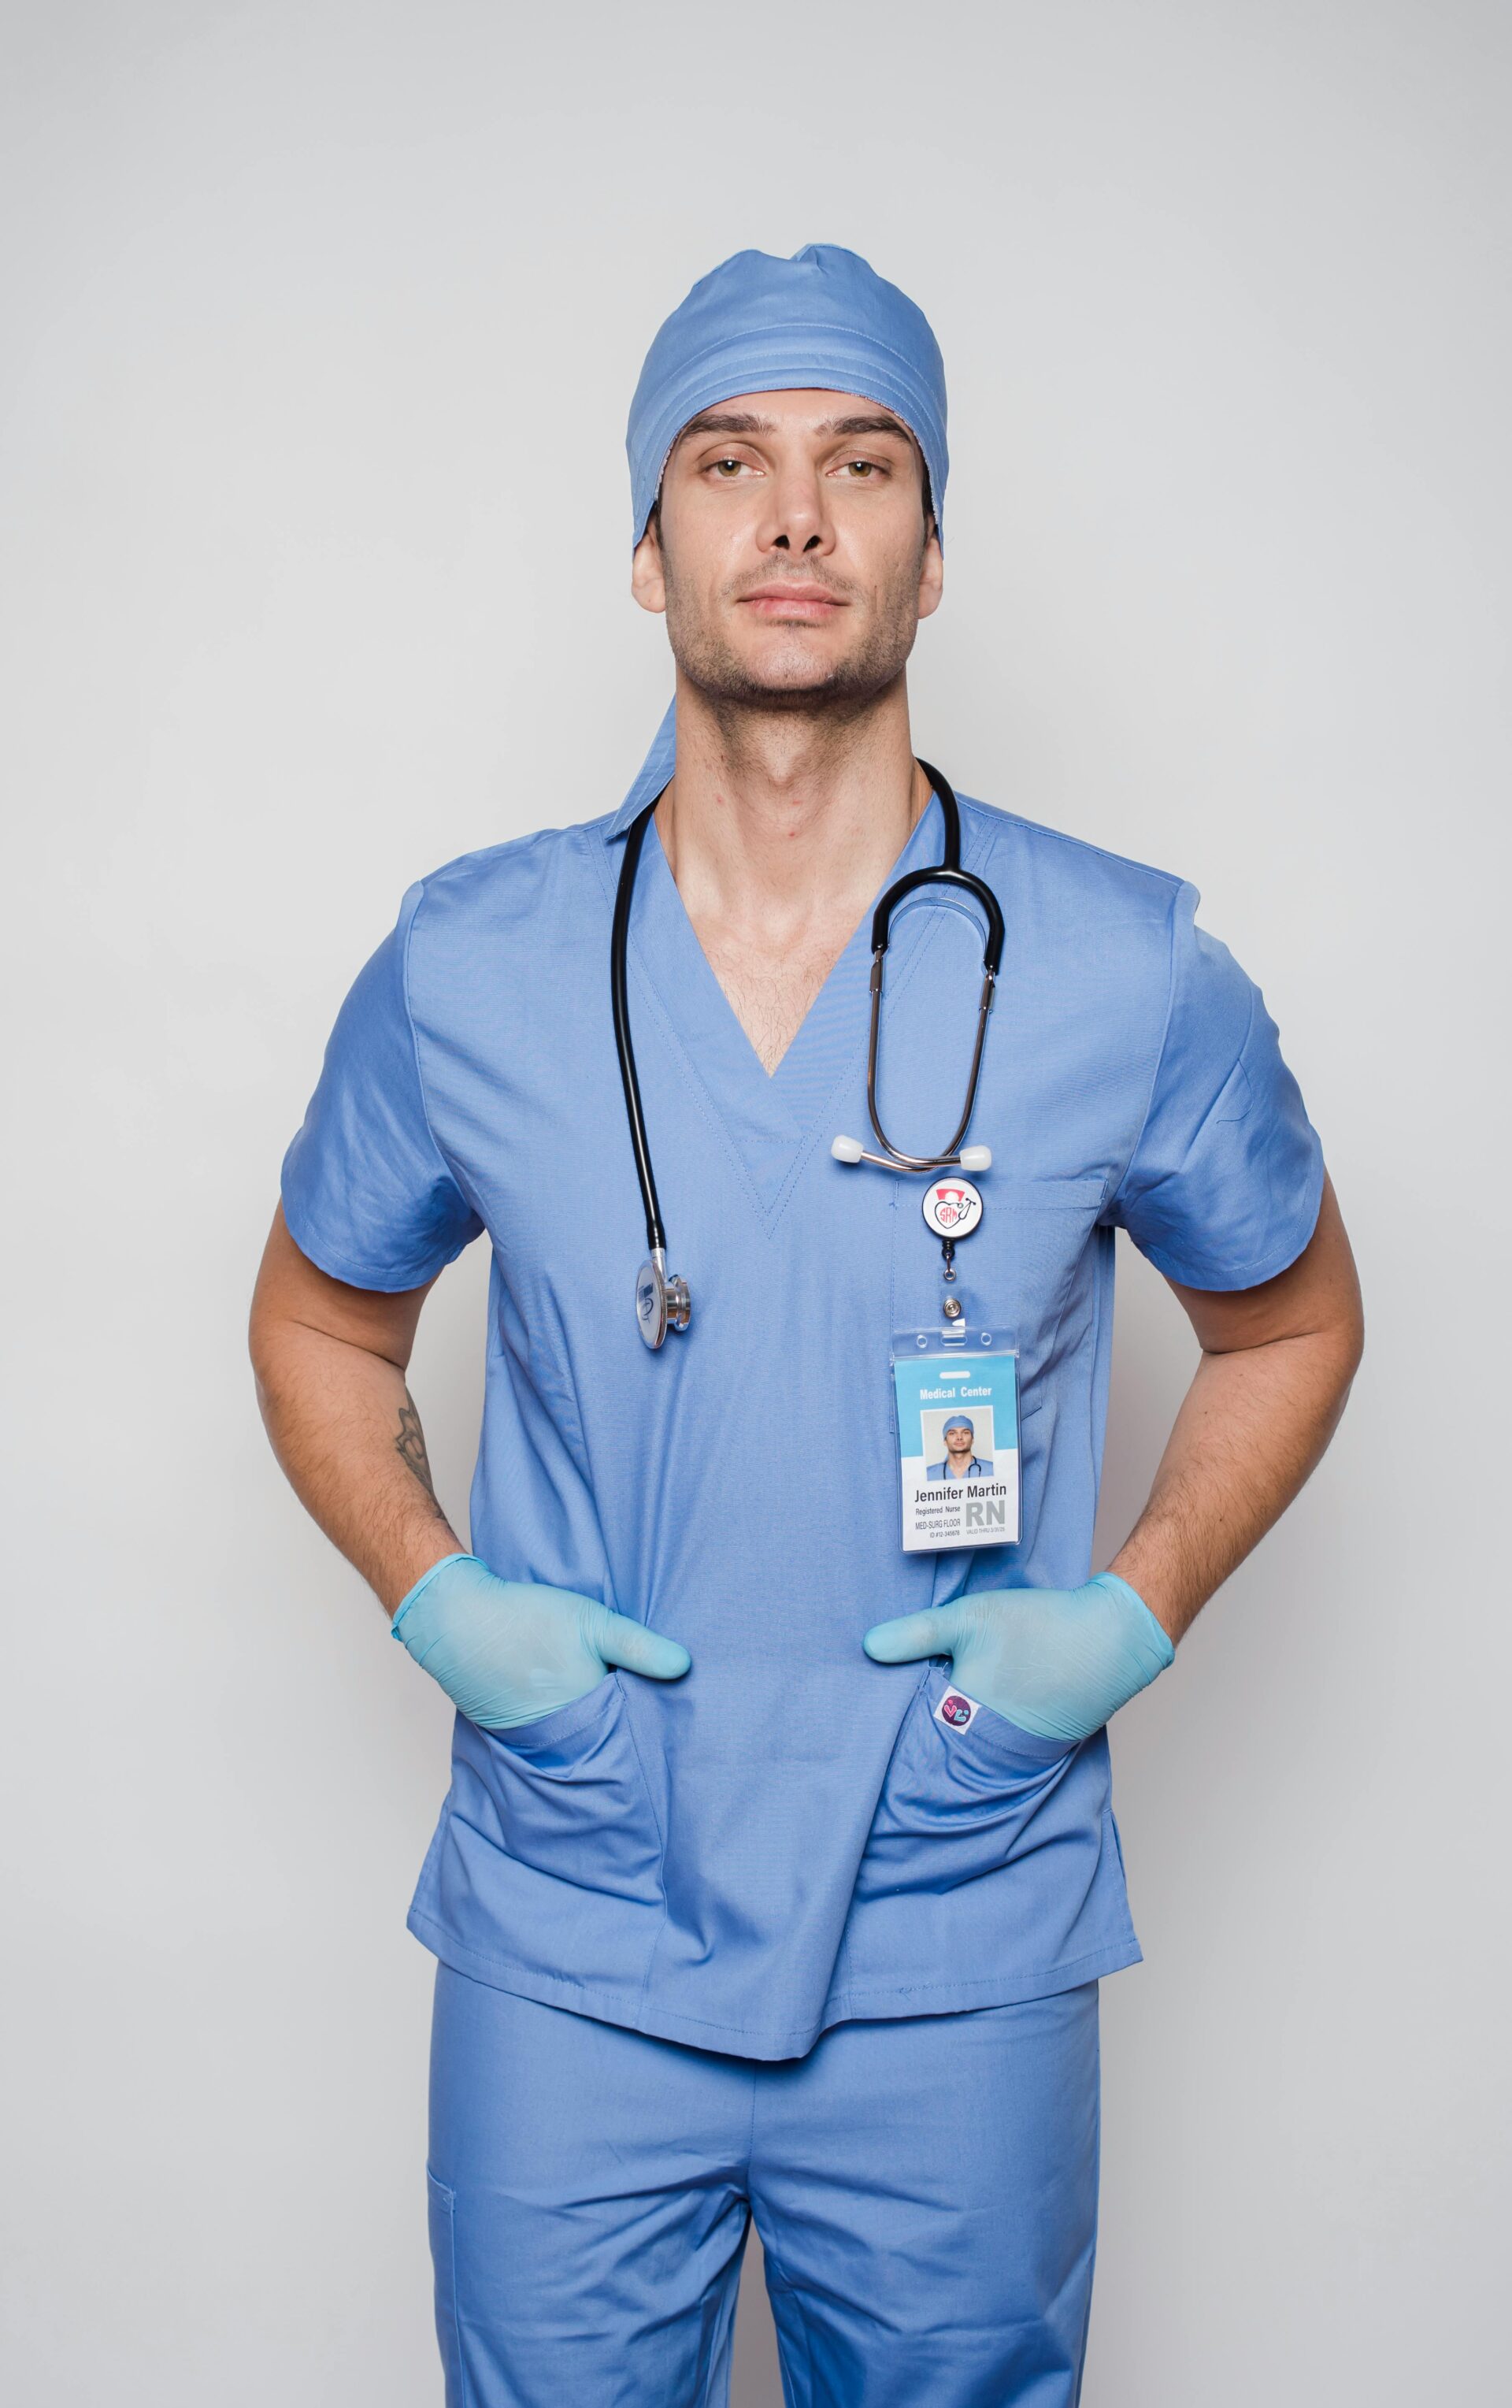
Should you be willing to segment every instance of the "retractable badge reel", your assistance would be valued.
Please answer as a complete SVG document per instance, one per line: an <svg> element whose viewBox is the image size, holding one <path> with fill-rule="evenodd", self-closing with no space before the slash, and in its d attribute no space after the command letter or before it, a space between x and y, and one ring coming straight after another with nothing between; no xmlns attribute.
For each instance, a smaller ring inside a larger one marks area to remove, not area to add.
<svg viewBox="0 0 1512 2408"><path fill-rule="evenodd" d="M941 1241L945 1292L942 1301L942 1316L947 1325L961 1323L965 1317L964 1301L956 1292L955 1247L979 1228L983 1214L983 1198L976 1184L957 1172L936 1178L924 1191L920 1205L926 1226Z"/></svg>

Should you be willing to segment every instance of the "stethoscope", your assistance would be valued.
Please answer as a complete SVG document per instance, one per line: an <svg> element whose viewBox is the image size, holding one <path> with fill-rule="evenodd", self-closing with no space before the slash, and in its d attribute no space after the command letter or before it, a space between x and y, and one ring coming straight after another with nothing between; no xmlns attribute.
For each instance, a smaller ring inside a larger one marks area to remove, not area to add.
<svg viewBox="0 0 1512 2408"><path fill-rule="evenodd" d="M1003 914L995 894L985 882L960 868L960 811L953 790L938 770L921 760L918 763L940 802L945 830L941 861L908 872L885 892L874 911L866 1089L868 1115L880 1152L869 1151L856 1139L837 1134L831 1145L833 1158L846 1165L868 1164L903 1173L921 1175L953 1168L963 1173L990 1168L991 1148L963 1145L975 1108L985 1039L1006 939ZM877 1091L884 968L893 910L906 897L930 885L947 885L971 895L986 914L982 986L964 1104L956 1128L945 1151L928 1157L906 1154L891 1143L878 1116ZM635 881L646 829L666 789L663 788L628 826L617 893L611 932L611 989L614 1032L629 1127L644 1210L648 1250L635 1277L635 1317L640 1335L649 1348L661 1348L669 1328L686 1333L691 1322L691 1295L686 1279L666 1269L665 1238L644 1119L629 1018L627 981L628 935ZM953 1244L948 1226L929 1211L934 1189L925 1197L925 1218L945 1244L946 1278L950 1280ZM956 1234L964 1235L980 1218L981 1199L965 1181L963 1187L973 1200L964 1209Z"/></svg>

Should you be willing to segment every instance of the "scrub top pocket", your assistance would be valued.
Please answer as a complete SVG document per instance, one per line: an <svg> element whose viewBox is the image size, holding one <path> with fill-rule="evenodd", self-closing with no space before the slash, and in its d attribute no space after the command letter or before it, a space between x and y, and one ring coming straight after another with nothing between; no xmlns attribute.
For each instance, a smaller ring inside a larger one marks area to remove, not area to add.
<svg viewBox="0 0 1512 2408"><path fill-rule="evenodd" d="M466 1765L484 1793L464 1805L469 1818L515 1862L581 1888L646 1901L659 1896L660 1841L641 1765L628 1724L624 1691L619 1672L613 1670L583 1697L526 1724L497 1732L458 1720L457 1773Z"/></svg>
<svg viewBox="0 0 1512 2408"><path fill-rule="evenodd" d="M1011 1332L1019 1352L1020 1425L1037 1414L1045 1400L1045 1375L1105 1199L1105 1182L1099 1176L1034 1179L991 1169L979 1176L984 1210L979 1226L957 1247L953 1290L965 1306L964 1335L982 1326ZM943 1287L941 1248L923 1224L915 1195L900 1192L893 1217L892 1329L938 1327Z"/></svg>
<svg viewBox="0 0 1512 2408"><path fill-rule="evenodd" d="M857 1898L917 1891L939 1893L981 1876L1083 1829L1085 1802L1061 1798L1063 1778L1084 1742L1039 1738L983 1704L963 1730L947 1727L934 1711L953 1684L942 1668L931 1666L905 1717L887 1773L858 1878Z"/></svg>

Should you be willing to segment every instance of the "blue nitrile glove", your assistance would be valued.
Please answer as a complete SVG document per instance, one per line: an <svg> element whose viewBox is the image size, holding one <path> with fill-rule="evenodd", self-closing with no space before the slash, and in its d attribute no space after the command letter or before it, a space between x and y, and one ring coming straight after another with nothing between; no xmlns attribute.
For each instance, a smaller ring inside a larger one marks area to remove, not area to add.
<svg viewBox="0 0 1512 2408"><path fill-rule="evenodd" d="M392 1616L392 1633L443 1688L464 1715L486 1729L504 1729L534 1720L592 1691L614 1664L657 1679L677 1679L688 1670L691 1659L683 1645L582 1595L539 1584L500 1580L475 1555L457 1554L440 1559L411 1588Z"/></svg>
<svg viewBox="0 0 1512 2408"><path fill-rule="evenodd" d="M1117 1575L1104 1572L1075 1590L1028 1588L971 1592L952 1602L883 1622L865 1633L863 1645L875 1661L895 1664L938 1655L951 1656L953 1678L966 1694L1035 1735L1077 1742L1093 1732L1175 1660L1172 1640L1134 1589Z"/></svg>

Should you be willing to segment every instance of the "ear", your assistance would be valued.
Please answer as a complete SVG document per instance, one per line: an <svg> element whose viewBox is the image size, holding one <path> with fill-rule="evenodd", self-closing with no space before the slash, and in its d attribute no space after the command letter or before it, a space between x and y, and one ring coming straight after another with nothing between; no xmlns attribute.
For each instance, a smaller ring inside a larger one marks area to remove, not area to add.
<svg viewBox="0 0 1512 2408"><path fill-rule="evenodd" d="M939 605L943 591L943 556L935 525L932 518L920 566L919 589L919 615L920 619L933 614Z"/></svg>
<svg viewBox="0 0 1512 2408"><path fill-rule="evenodd" d="M632 591L634 597L642 609L652 613L664 613L666 605L665 573L660 544L653 521L648 526L634 552L632 571Z"/></svg>

